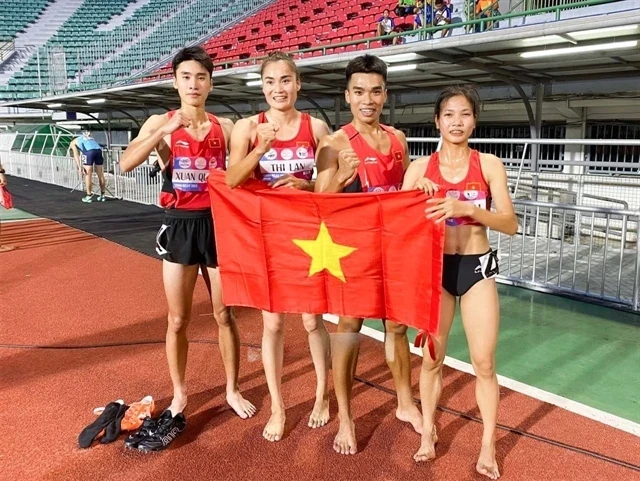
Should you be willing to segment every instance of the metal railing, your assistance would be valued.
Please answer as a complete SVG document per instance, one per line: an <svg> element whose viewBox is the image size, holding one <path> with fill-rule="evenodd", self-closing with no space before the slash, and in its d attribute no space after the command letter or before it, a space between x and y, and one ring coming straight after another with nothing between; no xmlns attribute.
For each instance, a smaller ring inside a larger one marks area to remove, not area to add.
<svg viewBox="0 0 640 481"><path fill-rule="evenodd" d="M632 210L640 209L640 155L636 161L613 161L589 160L584 147L594 145L613 147L620 146L626 147L631 146L640 147L640 140L629 139L511 139L473 138L469 142L471 147L480 149L484 152L500 155L505 146L516 145L522 147L520 157L502 158L507 168L508 180L514 199L522 198L541 201L607 207L613 204L625 206ZM439 148L440 137L407 137L411 159L429 155ZM530 153L534 146L557 146L564 147L563 158L538 160L539 156ZM634 170L638 174L610 175L597 174L589 168L594 167L622 167L630 171ZM541 171L542 166L549 171ZM573 152L568 148L573 145Z"/></svg>
<svg viewBox="0 0 640 481"><path fill-rule="evenodd" d="M640 209L635 210L573 205L567 203L545 202L516 198L514 204L519 222L518 232L513 238L496 232L489 232L491 244L499 248L502 258L499 282L527 287L533 289L595 299L604 304L640 311L639 301L640 247L639 239ZM54 184L76 190L83 190L82 177L74 160L70 157L2 151L0 157L8 174ZM157 204L161 185L160 175L151 176L153 165L145 164L128 173L122 172L119 167L120 150L104 151L107 190L116 198L146 204ZM558 189L548 188L549 193ZM498 142L504 139L491 139Z"/></svg>
<svg viewBox="0 0 640 481"><path fill-rule="evenodd" d="M84 190L83 177L73 157L24 153L12 151L5 151L0 153L4 167L8 174L37 181L53 184L75 190ZM119 161L120 151L109 151L105 149L103 152L105 177L108 194L118 199L151 205L157 205L161 184L161 180L159 175L152 177L153 166L146 164L142 165L130 173L125 173L120 170Z"/></svg>
<svg viewBox="0 0 640 481"><path fill-rule="evenodd" d="M434 34L445 30L460 29L466 31L475 31L477 26L480 30L485 30L487 24L508 20L510 23L512 19L524 19L528 17L548 13L554 14L556 21L561 19L561 11L613 3L619 0L585 0L529 10L497 15L487 18L475 18L475 9L472 18L461 22L453 23L442 26L426 26L417 30L407 31L378 37L374 36L364 39L335 43L330 43L310 48L293 48L287 51L296 59L311 57L314 52L320 51L323 56L342 48L364 46L364 50L369 50L375 48L374 43L383 41L391 43L392 38L397 37L406 39L416 36L423 41L432 38ZM214 67L228 68L253 65L259 65L268 55L259 55L244 59L234 57L221 61L214 61ZM142 77L132 76L130 80L147 82L161 79L172 72L167 68Z"/></svg>
<svg viewBox="0 0 640 481"><path fill-rule="evenodd" d="M605 304L627 307L639 312L640 262L640 244L638 240L640 220L640 211L622 210L521 200L515 200L514 205L518 216L519 226L517 234L512 237L496 232L490 232L491 243L498 246L501 259L499 282L523 286L547 292L569 293L577 296L596 299ZM622 235L616 237L612 227L617 224ZM603 229L597 229L597 224L603 224ZM588 228L586 232L582 232L582 225ZM629 236L635 241L628 241Z"/></svg>
<svg viewBox="0 0 640 481"><path fill-rule="evenodd" d="M14 39L9 41L0 41L0 63L4 61L10 57L15 51L15 43Z"/></svg>

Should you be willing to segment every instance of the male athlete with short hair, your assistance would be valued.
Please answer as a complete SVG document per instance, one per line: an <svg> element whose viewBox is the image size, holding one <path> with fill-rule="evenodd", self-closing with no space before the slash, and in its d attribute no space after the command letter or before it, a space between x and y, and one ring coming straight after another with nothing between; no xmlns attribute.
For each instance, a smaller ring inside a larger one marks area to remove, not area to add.
<svg viewBox="0 0 640 481"><path fill-rule="evenodd" d="M187 426L183 413L187 404L187 392L185 379L188 345L186 332L191 316L193 294L200 267L211 296L214 316L219 328L219 344L227 378L226 401L241 418L248 418L254 415L255 407L240 395L238 384L239 356L240 346L239 335L232 311L223 304L207 180L209 169L225 169L227 146L233 122L227 119L218 118L205 111L205 103L212 86L213 62L202 47L189 47L180 51L173 60L174 86L180 95L181 105L179 110L150 117L143 126L138 137L129 145L120 162L122 169L128 171L143 163L153 150L157 151L163 170L163 183L160 202L166 213L165 220L157 236L157 250L163 259L163 279L169 308L166 350L174 392L171 406L153 423L145 423L139 432L127 439L126 444L144 451L155 451L165 449Z"/></svg>
<svg viewBox="0 0 640 481"><path fill-rule="evenodd" d="M380 124L380 117L387 98L386 82L387 78L387 67L383 61L373 55L365 55L351 60L346 68L347 88L344 95L351 109L353 120L336 132L323 138L318 147L316 192L376 192L400 190L405 170L410 163L406 139L403 133L393 128ZM338 333L334 335L332 344L334 387L338 403L340 426L333 445L335 451L341 454L354 454L358 451L350 402L359 346L357 339L364 319L341 316L338 325ZM386 359L392 373L396 388L398 400L396 415L400 420L411 423L414 429L420 433L422 428L422 416L412 400L410 353L406 333L407 327L388 320L383 320L385 331L385 345Z"/></svg>

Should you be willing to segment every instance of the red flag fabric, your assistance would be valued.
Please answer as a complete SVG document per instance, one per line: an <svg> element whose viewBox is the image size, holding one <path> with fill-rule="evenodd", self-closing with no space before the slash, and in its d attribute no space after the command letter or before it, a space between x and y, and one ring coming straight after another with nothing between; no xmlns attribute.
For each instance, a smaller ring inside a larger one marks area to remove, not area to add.
<svg viewBox="0 0 640 481"><path fill-rule="evenodd" d="M246 306L279 313L328 313L354 317L387 319L435 334L439 323L444 239L444 223L438 224L425 218L425 194L419 191L351 194L319 194L288 189L273 189L264 183L252 180L233 190L225 185L224 172L211 171L208 182L215 225L216 242L225 304L232 306Z"/></svg>
<svg viewBox="0 0 640 481"><path fill-rule="evenodd" d="M4 186L0 186L0 203L4 208L8 210L13 208L13 202L12 197L8 190Z"/></svg>

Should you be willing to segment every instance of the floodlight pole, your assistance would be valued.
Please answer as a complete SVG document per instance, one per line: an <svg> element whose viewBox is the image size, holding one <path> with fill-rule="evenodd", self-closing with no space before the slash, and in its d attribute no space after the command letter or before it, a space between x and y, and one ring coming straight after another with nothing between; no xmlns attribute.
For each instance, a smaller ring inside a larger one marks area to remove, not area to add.
<svg viewBox="0 0 640 481"><path fill-rule="evenodd" d="M242 116L237 109L236 109L228 103L220 100L217 100L218 104L219 103L234 113L238 120L242 120Z"/></svg>
<svg viewBox="0 0 640 481"><path fill-rule="evenodd" d="M123 110L119 109L113 109L116 111L121 113L127 117L135 123L139 129L141 128L141 124L139 123L137 119L127 112ZM147 117L148 115L148 110L147 112Z"/></svg>
<svg viewBox="0 0 640 481"><path fill-rule="evenodd" d="M306 95L303 94L299 96L303 98L306 100L319 110L320 113L327 124L327 125L331 125L331 124L330 120L325 111L315 100L310 97Z"/></svg>
<svg viewBox="0 0 640 481"><path fill-rule="evenodd" d="M390 97L389 110L389 125L393 127L395 127L396 119L396 97L395 93L391 93Z"/></svg>

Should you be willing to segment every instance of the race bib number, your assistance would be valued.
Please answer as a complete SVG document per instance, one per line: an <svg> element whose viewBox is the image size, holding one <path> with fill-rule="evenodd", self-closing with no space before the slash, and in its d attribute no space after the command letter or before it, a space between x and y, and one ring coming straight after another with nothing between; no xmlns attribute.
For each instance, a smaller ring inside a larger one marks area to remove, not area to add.
<svg viewBox="0 0 640 481"><path fill-rule="evenodd" d="M454 190L450 190L444 195L454 198L463 202L472 204L479 208L483 209L487 209L487 197L485 192L477 190L466 190L462 191ZM457 226L475 223L473 219L465 217L460 218L451 218L446 220L446 225L451 226Z"/></svg>
<svg viewBox="0 0 640 481"><path fill-rule="evenodd" d="M177 157L173 159L172 178L172 182L175 189L188 192L203 192L207 190L207 180L209 173L209 161L201 157L196 158L184 157Z"/></svg>
<svg viewBox="0 0 640 481"><path fill-rule="evenodd" d="M310 147L287 147L283 148L272 148L260 159L259 166L263 181L272 182L285 175L291 175L308 180L312 178L315 161L314 149Z"/></svg>
<svg viewBox="0 0 640 481"><path fill-rule="evenodd" d="M396 185L386 185L382 186L367 186L366 189L367 192L379 193L382 192L395 192L400 190L400 186Z"/></svg>

